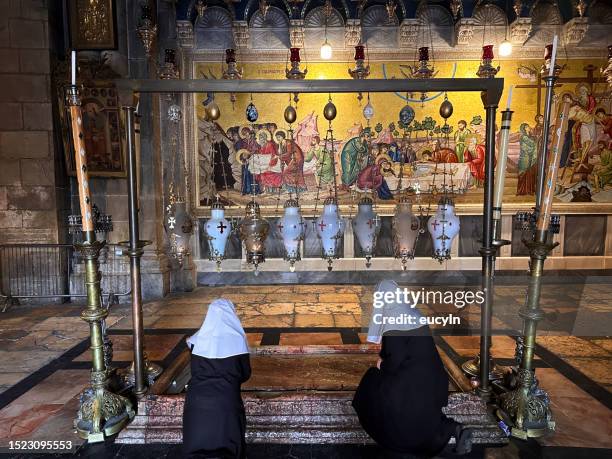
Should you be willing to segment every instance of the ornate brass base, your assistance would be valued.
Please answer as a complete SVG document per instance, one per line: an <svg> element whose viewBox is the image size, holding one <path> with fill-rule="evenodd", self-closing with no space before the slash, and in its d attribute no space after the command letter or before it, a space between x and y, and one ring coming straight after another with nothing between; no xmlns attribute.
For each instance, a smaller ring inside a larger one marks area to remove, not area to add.
<svg viewBox="0 0 612 459"><path fill-rule="evenodd" d="M145 352L144 359L144 372L147 379L148 386L151 386L155 380L163 371L162 367L155 363L150 361L147 357ZM127 387L131 387L135 385L134 364L133 361L129 368L125 371L121 377L123 381L123 384Z"/></svg>
<svg viewBox="0 0 612 459"><path fill-rule="evenodd" d="M120 431L135 415L131 402L126 398L111 392L102 387L95 388L97 389L90 388L85 390L81 396L79 410L74 425L80 437L91 443L100 442L104 441L104 438L114 435Z"/></svg>
<svg viewBox="0 0 612 459"><path fill-rule="evenodd" d="M462 364L462 370L467 374L474 377L480 377L480 355L478 355L473 358L467 361ZM503 378L504 373L503 369L496 364L492 358L490 358L489 373L489 380L494 381L499 380Z"/></svg>
<svg viewBox="0 0 612 459"><path fill-rule="evenodd" d="M497 412L498 417L511 427L511 435L520 439L538 438L555 429L555 423L552 419L548 394L544 390L540 389L534 371L524 369L520 369L518 374L519 382L518 388L500 396L500 408Z"/></svg>

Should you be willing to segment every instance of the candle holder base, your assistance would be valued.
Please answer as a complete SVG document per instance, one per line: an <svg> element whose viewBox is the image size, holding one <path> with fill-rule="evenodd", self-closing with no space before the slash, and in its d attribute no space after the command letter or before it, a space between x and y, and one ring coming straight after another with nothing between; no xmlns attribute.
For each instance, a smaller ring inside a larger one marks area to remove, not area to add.
<svg viewBox="0 0 612 459"><path fill-rule="evenodd" d="M467 361L462 364L462 370L470 376L475 377L480 377L480 355L476 355L475 357ZM502 379L504 375L503 368L499 366L494 362L493 358L490 358L489 371L489 381L497 381Z"/></svg>
<svg viewBox="0 0 612 459"><path fill-rule="evenodd" d="M92 387L85 390L81 396L77 417L74 422L74 426L79 436L91 443L102 442L105 438L116 434L134 417L135 413L130 402L127 398L113 393L106 389L107 381L107 371L98 372L92 371Z"/></svg>
<svg viewBox="0 0 612 459"><path fill-rule="evenodd" d="M518 373L519 383L517 388L500 396L500 407L497 411L497 416L510 427L511 435L519 439L538 438L555 429L555 423L552 418L552 412L550 408L550 401L547 392L539 388L534 370L520 369Z"/></svg>

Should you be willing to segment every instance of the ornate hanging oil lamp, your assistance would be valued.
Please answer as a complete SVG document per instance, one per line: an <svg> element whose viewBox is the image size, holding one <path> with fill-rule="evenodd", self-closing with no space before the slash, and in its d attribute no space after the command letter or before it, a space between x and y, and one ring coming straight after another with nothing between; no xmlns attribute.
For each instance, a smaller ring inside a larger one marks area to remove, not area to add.
<svg viewBox="0 0 612 459"><path fill-rule="evenodd" d="M428 79L434 77L437 73L433 65L429 66L429 47L423 46L418 49L418 65L412 66L408 66L410 73L411 77L417 79ZM424 91L420 98L423 103L426 99L427 95Z"/></svg>
<svg viewBox="0 0 612 459"><path fill-rule="evenodd" d="M208 103L204 105L205 112L207 119L211 121L215 121L219 119L221 115L220 109L216 102L215 103L214 94L212 94Z"/></svg>
<svg viewBox="0 0 612 459"><path fill-rule="evenodd" d="M308 71L307 68L300 70L300 64L301 60L300 55L300 48L296 47L292 47L290 50L290 64L291 68L286 68L286 78L293 80L299 80L304 79ZM294 93L294 101L296 104L299 100L298 93Z"/></svg>
<svg viewBox="0 0 612 459"><path fill-rule="evenodd" d="M355 46L355 52L354 56L355 64L355 69L348 69L349 75L354 79L365 79L369 76L370 72L370 66L365 64L365 47L361 43ZM363 96L360 91L357 98L360 103L363 98Z"/></svg>
<svg viewBox="0 0 612 459"><path fill-rule="evenodd" d="M380 218L373 208L373 200L368 197L363 197L358 204L358 212L352 222L353 230L359 244L366 258L366 266L368 269L371 265L371 259L374 253L378 234L380 230L381 224Z"/></svg>
<svg viewBox="0 0 612 459"><path fill-rule="evenodd" d="M433 246L434 250L432 258L436 259L441 263L445 260L450 259L450 253L453 239L456 237L460 229L460 222L455 213L454 203L451 198L445 196L439 201L436 213L429 218L428 225L428 230L432 238Z"/></svg>
<svg viewBox="0 0 612 459"><path fill-rule="evenodd" d="M334 196L329 196L324 202L324 206L322 214L316 221L316 232L322 244L322 257L328 261L328 271L332 270L333 259L339 258L340 245L344 231L344 222L340 215L338 207L337 200Z"/></svg>
<svg viewBox="0 0 612 459"><path fill-rule="evenodd" d="M301 215L298 200L290 197L284 204L284 215L280 220L278 226L279 231L282 237L283 243L285 250L285 260L290 263L290 271L295 272L295 262L301 260L300 249L300 244L304 237L304 221Z"/></svg>
<svg viewBox="0 0 612 459"><path fill-rule="evenodd" d="M243 73L242 69L238 70L237 66L236 57L236 52L234 48L229 48L225 50L225 62L227 67L223 71L223 79L230 80L238 80L242 79ZM230 100L232 105L236 102L237 98L235 93L230 93Z"/></svg>
<svg viewBox="0 0 612 459"><path fill-rule="evenodd" d="M492 62L494 58L493 45L486 45L482 47L482 60L477 72L476 73L479 78L493 78L498 72L500 68L499 65L497 68L493 67Z"/></svg>
<svg viewBox="0 0 612 459"><path fill-rule="evenodd" d="M176 51L173 49L165 49L165 55L164 62L160 69L159 78L164 80L177 79L179 78L179 73L178 68L176 64Z"/></svg>
<svg viewBox="0 0 612 459"><path fill-rule="evenodd" d="M329 127L326 136L324 147L329 153L332 162L333 180L333 188L329 190L330 195L325 200L322 214L315 222L315 230L322 244L322 257L328 261L328 271L332 270L333 259L338 258L345 225L343 220L340 215L338 205L336 176L334 142L332 126L332 122L335 118L337 114L336 106L332 103L331 96L324 108L324 116L329 123Z"/></svg>
<svg viewBox="0 0 612 459"><path fill-rule="evenodd" d="M269 231L269 222L261 217L259 204L252 200L247 204L244 217L239 226L239 236L243 243L246 251L246 262L254 265L254 274L258 276L258 268L259 264L265 262L265 244Z"/></svg>
<svg viewBox="0 0 612 459"><path fill-rule="evenodd" d="M216 267L217 271L221 271L221 261L225 259L225 255L227 242L231 233L231 225L224 215L224 207L218 197L211 207L211 218L205 224L205 233L209 248L209 259L216 262Z"/></svg>
<svg viewBox="0 0 612 459"><path fill-rule="evenodd" d="M150 5L146 3L141 5L141 12L140 23L137 29L137 33L142 43L147 58L151 58L154 43L155 43L157 32L157 25L154 23L152 10Z"/></svg>
<svg viewBox="0 0 612 459"><path fill-rule="evenodd" d="M177 260L181 267L185 258L190 254L189 249L190 238L193 231L193 221L187 209L187 205L183 197L175 192L175 186L172 181L169 186L168 199L168 204L166 208L166 223L165 225L169 240L170 255Z"/></svg>
<svg viewBox="0 0 612 459"><path fill-rule="evenodd" d="M421 231L419 218L412 213L412 201L405 197L401 197L396 207L394 216L392 220L392 228L394 252L395 258L401 260L403 270L406 270L407 261L414 259L417 239Z"/></svg>

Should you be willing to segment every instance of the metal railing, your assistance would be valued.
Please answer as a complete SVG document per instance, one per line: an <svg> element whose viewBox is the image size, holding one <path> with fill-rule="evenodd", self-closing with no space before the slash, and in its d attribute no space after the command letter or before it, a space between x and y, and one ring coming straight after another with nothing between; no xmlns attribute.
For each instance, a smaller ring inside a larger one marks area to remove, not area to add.
<svg viewBox="0 0 612 459"><path fill-rule="evenodd" d="M62 299L82 298L86 297L84 283L84 267L81 255L71 244L2 244L0 248L0 306L3 312L12 304L17 304L19 299ZM107 244L100 253L101 288L103 293L103 301L109 305L118 301L118 297L130 294L129 258L123 256L123 247L116 244Z"/></svg>

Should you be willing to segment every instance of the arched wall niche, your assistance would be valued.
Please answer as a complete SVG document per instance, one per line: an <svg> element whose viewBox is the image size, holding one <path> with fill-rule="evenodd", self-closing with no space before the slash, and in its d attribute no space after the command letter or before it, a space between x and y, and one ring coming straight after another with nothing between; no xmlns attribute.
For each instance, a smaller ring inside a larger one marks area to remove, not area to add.
<svg viewBox="0 0 612 459"><path fill-rule="evenodd" d="M258 10L254 13L249 22L251 46L254 49L286 49L290 47L289 36L289 18L284 11L277 7L270 6L264 19L262 13Z"/></svg>
<svg viewBox="0 0 612 459"><path fill-rule="evenodd" d="M201 18L196 18L194 28L195 45L197 49L224 49L233 46L232 19L231 12L221 7L213 6L207 8Z"/></svg>

